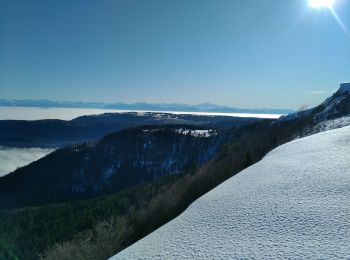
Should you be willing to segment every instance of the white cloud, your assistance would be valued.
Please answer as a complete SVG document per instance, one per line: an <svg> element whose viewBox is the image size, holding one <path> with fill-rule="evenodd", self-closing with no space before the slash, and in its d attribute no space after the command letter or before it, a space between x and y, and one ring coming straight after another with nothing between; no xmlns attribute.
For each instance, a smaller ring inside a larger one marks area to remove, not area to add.
<svg viewBox="0 0 350 260"><path fill-rule="evenodd" d="M331 93L333 91L325 90L310 90L312 91L308 91L307 93L313 95L323 95Z"/></svg>
<svg viewBox="0 0 350 260"><path fill-rule="evenodd" d="M5 175L15 170L19 167L24 166L45 156L55 150L53 149L31 148L17 148L1 147L0 145L0 177Z"/></svg>

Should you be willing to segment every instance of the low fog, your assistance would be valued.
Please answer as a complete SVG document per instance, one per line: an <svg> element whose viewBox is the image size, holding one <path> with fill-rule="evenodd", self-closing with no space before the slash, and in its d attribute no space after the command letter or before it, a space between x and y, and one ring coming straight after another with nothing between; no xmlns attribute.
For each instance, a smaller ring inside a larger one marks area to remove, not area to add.
<svg viewBox="0 0 350 260"><path fill-rule="evenodd" d="M21 167L39 159L55 150L53 149L31 148L17 148L1 147L0 145L0 177L5 175L15 170L19 167Z"/></svg>
<svg viewBox="0 0 350 260"><path fill-rule="evenodd" d="M98 114L118 112L117 110L95 109L73 108L48 108L14 107L0 107L0 120L33 120L54 119L67 120L71 120L77 117L87 115L94 115Z"/></svg>

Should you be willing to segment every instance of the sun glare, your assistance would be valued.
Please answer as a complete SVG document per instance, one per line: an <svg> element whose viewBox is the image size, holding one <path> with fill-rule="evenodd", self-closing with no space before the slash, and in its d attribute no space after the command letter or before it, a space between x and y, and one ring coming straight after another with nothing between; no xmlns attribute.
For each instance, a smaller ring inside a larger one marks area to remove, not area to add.
<svg viewBox="0 0 350 260"><path fill-rule="evenodd" d="M309 5L314 8L327 8L331 9L333 7L335 0L309 0Z"/></svg>

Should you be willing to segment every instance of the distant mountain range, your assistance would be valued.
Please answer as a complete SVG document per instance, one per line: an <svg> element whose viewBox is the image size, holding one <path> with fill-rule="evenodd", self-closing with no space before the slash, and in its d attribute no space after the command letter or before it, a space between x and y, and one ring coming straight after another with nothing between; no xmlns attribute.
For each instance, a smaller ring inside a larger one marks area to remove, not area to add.
<svg viewBox="0 0 350 260"><path fill-rule="evenodd" d="M128 110L155 111L165 111L188 112L210 112L233 113L247 113L270 114L288 114L294 111L290 109L278 109L256 108L250 109L230 107L217 105L209 103L204 103L196 105L192 105L177 103L158 103L160 104L152 103L136 103L128 104L119 102L117 103L88 102L53 101L51 100L22 100L0 99L0 106L13 107L32 107L55 108L92 108L105 109Z"/></svg>

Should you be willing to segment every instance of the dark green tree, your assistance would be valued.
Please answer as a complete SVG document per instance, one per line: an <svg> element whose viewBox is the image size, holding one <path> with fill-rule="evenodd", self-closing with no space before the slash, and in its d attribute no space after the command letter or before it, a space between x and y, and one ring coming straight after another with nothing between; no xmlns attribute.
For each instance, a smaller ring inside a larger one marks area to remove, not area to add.
<svg viewBox="0 0 350 260"><path fill-rule="evenodd" d="M247 150L245 154L245 167L249 167L250 166L254 163L253 162L250 150Z"/></svg>

